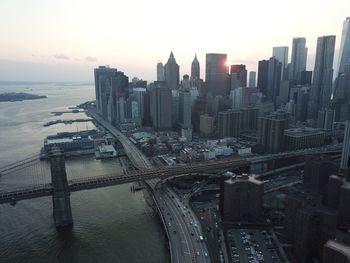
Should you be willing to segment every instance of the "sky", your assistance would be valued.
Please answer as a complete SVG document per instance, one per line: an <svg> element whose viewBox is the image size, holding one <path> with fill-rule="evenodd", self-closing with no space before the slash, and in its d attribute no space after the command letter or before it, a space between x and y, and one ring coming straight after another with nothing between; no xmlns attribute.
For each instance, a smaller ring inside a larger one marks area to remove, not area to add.
<svg viewBox="0 0 350 263"><path fill-rule="evenodd" d="M307 69L313 71L317 37L325 35L336 35L336 43L335 64L337 60L343 21L350 15L350 0L344 0L215 0L178 0L174 1L162 0L59 0L0 0L0 80L13 81L93 81L93 69L99 65L108 65L122 71L131 78L136 76L149 81L156 80L156 65L159 60L165 64L172 50L180 67L180 76L190 73L190 66L196 51L201 67L201 75L204 80L206 53L226 53L230 64L246 64L248 71L257 69L258 61L272 56L272 46L290 46L289 59L291 54L292 37L306 37L308 50Z"/></svg>

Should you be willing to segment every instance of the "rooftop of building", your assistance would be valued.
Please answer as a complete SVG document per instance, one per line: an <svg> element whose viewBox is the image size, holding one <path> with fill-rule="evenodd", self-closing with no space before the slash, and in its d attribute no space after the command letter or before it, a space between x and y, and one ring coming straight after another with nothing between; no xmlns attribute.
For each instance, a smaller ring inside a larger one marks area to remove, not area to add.
<svg viewBox="0 0 350 263"><path fill-rule="evenodd" d="M345 181L342 186L342 188L346 188L344 189L350 190L350 182Z"/></svg>
<svg viewBox="0 0 350 263"><path fill-rule="evenodd" d="M256 179L254 174L240 174L242 175L237 175L233 176L225 181L226 183L233 184L240 182L249 182L260 185L264 183L263 182L259 180Z"/></svg>
<svg viewBox="0 0 350 263"><path fill-rule="evenodd" d="M349 258L350 258L350 246L347 245L335 240L330 240L324 245L327 247L335 250L345 255Z"/></svg>
<svg viewBox="0 0 350 263"><path fill-rule="evenodd" d="M285 131L285 135L296 137L300 137L319 134L324 134L324 130L323 132L322 130L308 127L296 127L298 128L294 128L286 129Z"/></svg>
<svg viewBox="0 0 350 263"><path fill-rule="evenodd" d="M100 145L99 147L99 151L102 153L115 152L115 148L111 145Z"/></svg>

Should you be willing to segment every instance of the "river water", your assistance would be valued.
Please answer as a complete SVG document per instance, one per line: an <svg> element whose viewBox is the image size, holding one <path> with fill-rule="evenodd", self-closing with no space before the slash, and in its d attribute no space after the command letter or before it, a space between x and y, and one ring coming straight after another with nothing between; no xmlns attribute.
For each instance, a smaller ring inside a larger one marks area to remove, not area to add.
<svg viewBox="0 0 350 263"><path fill-rule="evenodd" d="M51 196L21 201L14 206L7 204L0 205L0 262L115 262L119 263L134 262L169 262L169 257L166 238L157 215L147 205L141 192L132 193L129 184L71 193L71 201L74 223L72 228L62 231L57 231L53 224ZM24 92L48 96L47 99L17 102L0 102L0 167L38 153L46 136L61 131L74 131L94 128L92 123L74 123L70 125L60 124L47 127L43 127L44 123L56 119L64 119L85 118L85 113L71 114L64 114L60 116L54 116L49 112L66 110L68 106L74 106L83 102L94 99L94 86L87 84L64 84L0 83L0 92ZM118 159L105 161L97 161L92 157L67 159L67 168L74 178L89 177L96 171L100 173L122 172L122 166ZM21 171L13 175L0 177L0 190L49 180L49 175L42 178L35 178ZM47 163L43 162L39 165L47 169ZM30 172L36 173L35 169Z"/></svg>

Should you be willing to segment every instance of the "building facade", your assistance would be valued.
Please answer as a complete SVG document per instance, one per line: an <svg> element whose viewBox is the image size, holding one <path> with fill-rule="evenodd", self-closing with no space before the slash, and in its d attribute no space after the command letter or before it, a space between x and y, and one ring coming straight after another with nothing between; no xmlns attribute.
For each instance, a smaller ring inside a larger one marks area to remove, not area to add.
<svg viewBox="0 0 350 263"><path fill-rule="evenodd" d="M196 53L195 56L192 62L191 67L191 81L199 81L200 79L200 66L199 62L197 58L197 57Z"/></svg>
<svg viewBox="0 0 350 263"><path fill-rule="evenodd" d="M241 112L238 110L227 110L229 111L219 112L218 115L218 128L219 136L220 138L231 137L238 137L240 133L241 117Z"/></svg>
<svg viewBox="0 0 350 263"><path fill-rule="evenodd" d="M229 84L228 72L227 59L227 55L225 54L210 53L206 55L206 70L205 79L207 91L211 93L213 97L219 95L224 96L228 95Z"/></svg>
<svg viewBox="0 0 350 263"><path fill-rule="evenodd" d="M151 116L154 130L168 130L172 128L172 90L163 82L155 83L155 87L152 87L150 96Z"/></svg>
<svg viewBox="0 0 350 263"><path fill-rule="evenodd" d="M285 80L288 79L288 73L287 69L288 63L288 57L289 47L287 46L282 46L278 47L273 47L272 57L275 57L278 61L282 63L281 74L281 80Z"/></svg>
<svg viewBox="0 0 350 263"><path fill-rule="evenodd" d="M222 210L223 216L223 220L226 222L238 222L244 220L254 221L258 221L261 215L263 206L263 197L264 187L262 181L256 180L254 177L246 175L239 175L234 178L230 178L224 182L221 192L220 198L223 198L222 204L223 204Z"/></svg>
<svg viewBox="0 0 350 263"><path fill-rule="evenodd" d="M318 110L324 109L329 107L331 98L333 75L333 65L335 42L335 36L324 36L318 38L317 45L315 65L314 70L313 77L313 81L311 91L309 114L309 119L317 119Z"/></svg>
<svg viewBox="0 0 350 263"><path fill-rule="evenodd" d="M301 72L306 70L307 52L308 50L306 46L306 38L302 37L296 37L298 38L293 38L292 48L291 63L289 73L289 77L290 79L295 81L297 80L300 73Z"/></svg>
<svg viewBox="0 0 350 263"><path fill-rule="evenodd" d="M340 47L337 71L337 76L345 71L345 67L350 64L350 17L347 17L343 24L342 34Z"/></svg>
<svg viewBox="0 0 350 263"><path fill-rule="evenodd" d="M180 79L179 74L179 66L176 62L176 61L172 51L167 62L164 67L164 71L165 81L167 82L167 86L171 89L178 89Z"/></svg>
<svg viewBox="0 0 350 263"><path fill-rule="evenodd" d="M282 64L277 59L272 57L268 60L265 60L259 61L258 68L258 88L263 95L267 101L271 101L275 102L276 99L279 94L280 83L281 79L281 74Z"/></svg>

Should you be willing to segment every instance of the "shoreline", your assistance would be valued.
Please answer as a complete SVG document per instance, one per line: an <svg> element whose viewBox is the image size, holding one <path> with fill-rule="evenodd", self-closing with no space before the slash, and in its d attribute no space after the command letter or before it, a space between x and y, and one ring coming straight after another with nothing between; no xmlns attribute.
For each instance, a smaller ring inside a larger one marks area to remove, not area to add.
<svg viewBox="0 0 350 263"><path fill-rule="evenodd" d="M139 181L141 182L135 182L132 184L138 184L144 187L142 190L143 196L144 199L147 205L158 215L159 219L161 219L161 225L167 239L167 244L168 252L170 256L170 262L173 262L173 259L171 251L171 244L168 231L166 227L163 216L157 203L156 202L149 185L145 182L143 181ZM98 120L96 120L92 114L89 114L89 110L86 110L86 115L93 119L96 127L99 126L103 127L105 130L109 130L103 126ZM126 155L126 160L135 167L130 159ZM114 139L118 140L117 136L116 138L111 132L111 134L114 138Z"/></svg>

